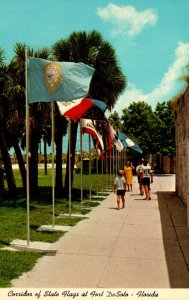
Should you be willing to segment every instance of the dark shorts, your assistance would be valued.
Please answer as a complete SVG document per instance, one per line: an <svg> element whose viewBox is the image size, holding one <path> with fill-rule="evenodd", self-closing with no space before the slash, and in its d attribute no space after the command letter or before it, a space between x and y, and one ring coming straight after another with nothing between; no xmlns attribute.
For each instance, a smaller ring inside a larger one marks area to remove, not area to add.
<svg viewBox="0 0 189 300"><path fill-rule="evenodd" d="M146 185L150 186L150 177L143 177L142 180L142 185Z"/></svg>
<svg viewBox="0 0 189 300"><path fill-rule="evenodd" d="M117 195L124 196L125 194L125 190L117 190L116 196Z"/></svg>
<svg viewBox="0 0 189 300"><path fill-rule="evenodd" d="M138 176L138 183L141 184L141 178L142 180L141 176Z"/></svg>

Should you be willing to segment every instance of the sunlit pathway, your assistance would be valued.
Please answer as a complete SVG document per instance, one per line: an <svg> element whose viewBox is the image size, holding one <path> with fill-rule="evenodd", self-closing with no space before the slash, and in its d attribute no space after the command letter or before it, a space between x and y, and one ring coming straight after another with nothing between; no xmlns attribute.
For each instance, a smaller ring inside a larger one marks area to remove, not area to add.
<svg viewBox="0 0 189 300"><path fill-rule="evenodd" d="M23 275L18 279L12 281L13 287L70 288L156 288L189 288L189 274L187 265L189 262L189 239L186 228L186 210L181 201L176 196L175 191L175 175L165 175L163 176L155 176L152 186L152 200L148 201L143 199L139 194L137 179L138 178L134 177L133 191L126 193L126 208L118 211L116 208L116 196L112 193L88 214L89 219L83 220L76 225L57 242L52 245L52 249L58 250L56 256L45 256L38 261L33 270Z"/></svg>

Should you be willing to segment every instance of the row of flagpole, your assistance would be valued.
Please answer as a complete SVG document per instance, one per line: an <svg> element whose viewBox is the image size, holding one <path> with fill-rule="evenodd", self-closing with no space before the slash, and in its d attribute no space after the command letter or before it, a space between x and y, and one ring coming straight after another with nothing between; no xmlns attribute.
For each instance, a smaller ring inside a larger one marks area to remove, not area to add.
<svg viewBox="0 0 189 300"><path fill-rule="evenodd" d="M29 173L30 143L29 137L30 127L29 103L37 102L33 100L29 102L28 95L29 93L28 88L28 57L27 48L25 48L25 74L26 96L26 182L27 204L27 243L29 246L30 236L30 216L29 218L30 212L30 182ZM54 113L55 105L54 107L54 102L51 98L51 131L52 137L51 141L52 155L52 171L51 169L52 175L52 225L54 228L55 222L55 169L54 165L55 160L54 147L55 142L54 138L55 134ZM69 179L69 216L71 216L71 141L71 118L67 115L69 121L68 126L68 149ZM111 158L109 159L110 165L109 164L110 176L110 185L111 183L111 172L117 171L119 163L120 155L118 151L112 147L113 151L112 155L114 163L111 166ZM82 131L81 118L80 121L80 144L81 166L81 204L83 200L83 183L82 185L83 177L82 179L83 173L83 160L82 137ZM89 187L90 201L91 199L91 179L90 181L91 173L91 141L90 134L88 134L89 168ZM102 174L104 174L104 165L102 160L101 169ZM108 173L107 155L106 158L106 168L105 172ZM96 105L100 105L98 100L92 100L95 101ZM96 172L98 172L98 158L97 161L97 165ZM112 140L116 139L113 132ZM29 89L32 89L30 84ZM103 150L102 145L101 146L101 150ZM116 150L116 156L114 155ZM86 101L91 99L86 99ZM90 106L92 104L87 104ZM60 110L60 103L59 108ZM97 191L98 193L98 186Z"/></svg>

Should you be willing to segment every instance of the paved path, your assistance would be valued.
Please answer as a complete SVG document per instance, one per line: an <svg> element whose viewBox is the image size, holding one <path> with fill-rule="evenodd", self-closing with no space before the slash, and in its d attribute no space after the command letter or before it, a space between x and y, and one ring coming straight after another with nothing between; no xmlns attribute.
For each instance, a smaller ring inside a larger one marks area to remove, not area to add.
<svg viewBox="0 0 189 300"><path fill-rule="evenodd" d="M28 288L141 288L189 288L189 233L186 226L186 209L182 203L176 196L174 191L175 187L175 179L174 175L155 176L152 186L152 201L143 200L143 197L138 194L138 186L136 178L134 176L133 192L126 192L126 208L118 211L116 208L116 196L112 193L88 214L89 219L83 220L76 225L58 241L52 245L52 249L58 249L56 256L45 256L41 258L30 272L24 274L19 278L12 281L13 287Z"/></svg>

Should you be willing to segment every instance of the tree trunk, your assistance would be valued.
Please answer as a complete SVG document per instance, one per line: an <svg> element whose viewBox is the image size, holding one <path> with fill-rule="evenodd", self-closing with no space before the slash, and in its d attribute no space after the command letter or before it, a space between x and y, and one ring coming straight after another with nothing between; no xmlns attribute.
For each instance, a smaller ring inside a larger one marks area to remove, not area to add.
<svg viewBox="0 0 189 300"><path fill-rule="evenodd" d="M59 126L56 131L56 186L56 192L57 194L61 194L63 191L63 186L62 169L62 147L63 135L61 127Z"/></svg>
<svg viewBox="0 0 189 300"><path fill-rule="evenodd" d="M71 188L73 185L73 177L74 173L75 157L75 151L77 138L77 134L78 122L71 122L71 140L70 138L71 146L70 144L71 150L71 170L69 170L69 143L68 143L67 160L66 169L65 182L65 186L64 188L66 193L68 194L69 190L69 172L71 172Z"/></svg>
<svg viewBox="0 0 189 300"><path fill-rule="evenodd" d="M18 163L21 176L22 180L23 186L24 191L26 191L26 171L24 162L23 158L18 142L18 141L14 138L12 139L13 145L17 159Z"/></svg>
<svg viewBox="0 0 189 300"><path fill-rule="evenodd" d="M38 141L37 137L34 136L36 135L31 135L30 138L30 150L31 156L29 160L29 167L30 189L30 193L31 195L35 195L38 191Z"/></svg>
<svg viewBox="0 0 189 300"><path fill-rule="evenodd" d="M4 181L3 172L2 161L1 154L1 150L0 153L0 193L4 192L5 190Z"/></svg>
<svg viewBox="0 0 189 300"><path fill-rule="evenodd" d="M2 132L0 132L0 148L2 156L2 159L4 164L4 168L5 170L8 187L8 189L11 195L16 193L16 186L13 172L12 167L10 156L6 145L6 141L5 140Z"/></svg>
<svg viewBox="0 0 189 300"><path fill-rule="evenodd" d="M47 175L47 141L45 136L44 139L44 174Z"/></svg>

